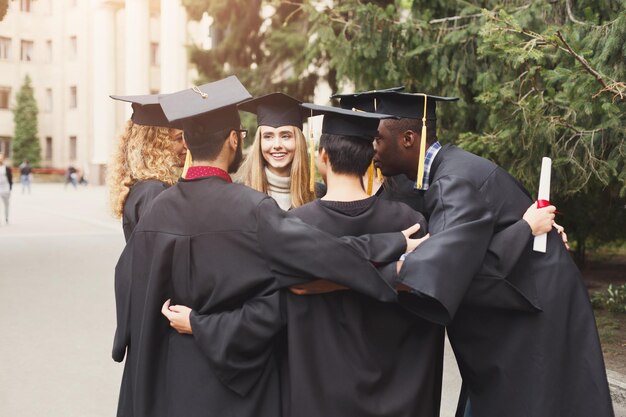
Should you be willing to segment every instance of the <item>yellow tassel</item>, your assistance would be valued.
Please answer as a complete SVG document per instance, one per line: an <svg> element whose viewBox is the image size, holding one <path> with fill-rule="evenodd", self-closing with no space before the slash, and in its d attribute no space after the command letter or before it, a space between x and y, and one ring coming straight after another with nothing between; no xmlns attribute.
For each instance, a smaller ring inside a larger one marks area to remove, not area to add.
<svg viewBox="0 0 626 417"><path fill-rule="evenodd" d="M426 144L427 136L426 120L427 100L427 95L424 95L424 112L422 121L422 125L420 145L418 164L417 179L416 185L417 189L422 189L423 185L424 169Z"/></svg>
<svg viewBox="0 0 626 417"><path fill-rule="evenodd" d="M186 178L187 173L188 169L192 166L192 158L191 153L189 149L187 149L185 162L181 176L183 179Z"/></svg>
<svg viewBox="0 0 626 417"><path fill-rule="evenodd" d="M367 194L371 196L372 194L373 188L374 170L374 166L373 161L368 168L367 173L367 191L366 189Z"/></svg>
<svg viewBox="0 0 626 417"><path fill-rule="evenodd" d="M308 128L309 132L310 144L310 156L309 154L310 160L310 191L313 192L315 191L315 140L313 135L312 124L309 118Z"/></svg>
<svg viewBox="0 0 626 417"><path fill-rule="evenodd" d="M378 168L376 169L377 177L378 180L381 184L384 180L384 178L382 172L380 168Z"/></svg>

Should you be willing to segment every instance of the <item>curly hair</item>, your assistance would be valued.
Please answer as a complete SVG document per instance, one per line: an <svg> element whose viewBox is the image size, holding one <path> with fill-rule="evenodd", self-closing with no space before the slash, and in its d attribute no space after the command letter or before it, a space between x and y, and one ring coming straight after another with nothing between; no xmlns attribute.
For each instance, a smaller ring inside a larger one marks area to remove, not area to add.
<svg viewBox="0 0 626 417"><path fill-rule="evenodd" d="M299 207L315 199L314 193L310 191L309 178L310 180L310 166L306 140L300 128L294 127L296 143L294 158L291 165L290 177L291 179L290 191L293 208ZM267 163L263 157L261 147L261 127L258 127L256 132L254 141L248 150L248 153L240 168L235 176L235 179L247 186L264 193L268 194L268 183L265 172L265 167Z"/></svg>
<svg viewBox="0 0 626 417"><path fill-rule="evenodd" d="M138 125L129 120L123 133L120 137L112 159L107 171L107 183L109 190L109 202L113 215L117 218L122 218L123 208L131 188L136 182L146 180L157 180L170 185L176 183L182 171L178 157L174 154L171 136L171 129L158 127Z"/></svg>

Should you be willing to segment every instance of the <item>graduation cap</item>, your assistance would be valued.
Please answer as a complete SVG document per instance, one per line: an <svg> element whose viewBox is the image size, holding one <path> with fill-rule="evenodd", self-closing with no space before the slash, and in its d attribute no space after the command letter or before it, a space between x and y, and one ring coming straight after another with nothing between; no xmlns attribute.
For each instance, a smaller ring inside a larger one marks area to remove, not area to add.
<svg viewBox="0 0 626 417"><path fill-rule="evenodd" d="M182 175L184 179L191 162L191 150L199 148L206 144L207 137L214 133L230 129L240 129L240 120L236 105L252 97L235 75L224 79L159 97L159 102L168 121L182 127L188 147L187 157Z"/></svg>
<svg viewBox="0 0 626 417"><path fill-rule="evenodd" d="M377 97L381 94L403 91L406 87L402 86L398 86L396 87L392 87L385 89L343 94L336 94L331 96L331 99L339 99L339 104L341 108L348 109L354 109L371 112L377 112Z"/></svg>
<svg viewBox="0 0 626 417"><path fill-rule="evenodd" d="M167 119L159 103L159 95L130 95L126 96L114 95L110 95L111 98L115 100L131 103L133 111L131 118L133 122L140 125L162 127L166 128L175 127Z"/></svg>
<svg viewBox="0 0 626 417"><path fill-rule="evenodd" d="M374 137L378 135L378 126L381 119L398 117L384 114L351 110L333 107L316 105L310 103L306 103L301 106L309 110L311 116L320 115L324 116L322 127L322 133L344 136L349 136L359 138L371 143ZM370 165L368 172L368 178L367 191L370 196L372 194L373 174L373 165ZM312 159L311 166L311 178L314 178L314 162ZM311 152L313 154L313 147Z"/></svg>
<svg viewBox="0 0 626 417"><path fill-rule="evenodd" d="M213 133L230 128L239 130L240 120L236 105L252 97L235 75L224 79L159 97L159 102L169 122L177 122L182 126L186 133L195 129L202 128L203 133Z"/></svg>
<svg viewBox="0 0 626 417"><path fill-rule="evenodd" d="M436 120L436 108L437 102L450 102L459 100L459 97L451 97L430 95L422 93L390 92L377 96L378 104L377 112L394 115L403 118L410 118L426 120Z"/></svg>
<svg viewBox="0 0 626 417"><path fill-rule="evenodd" d="M272 93L240 103L238 107L241 111L257 114L257 126L270 126L276 128L283 126L295 126L302 130L303 126L302 120L308 116L300 106L301 101L282 93Z"/></svg>
<svg viewBox="0 0 626 417"><path fill-rule="evenodd" d="M310 103L303 103L302 107L308 109L311 116L322 115L324 116L322 128L322 133L345 136L350 136L364 139L371 142L374 137L378 135L378 125L381 119L398 117L390 115L363 111L357 111L327 106L323 106Z"/></svg>

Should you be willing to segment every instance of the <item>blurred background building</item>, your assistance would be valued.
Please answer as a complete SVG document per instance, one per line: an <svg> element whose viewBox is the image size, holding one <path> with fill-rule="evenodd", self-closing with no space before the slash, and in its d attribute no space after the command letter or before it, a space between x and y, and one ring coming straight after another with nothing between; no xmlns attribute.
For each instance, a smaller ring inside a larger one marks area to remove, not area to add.
<svg viewBox="0 0 626 417"><path fill-rule="evenodd" d="M28 74L31 78L38 107L38 133L42 154L41 167L66 168L71 165L81 170L92 183L103 183L105 169L116 138L121 132L130 114L130 106L109 99L109 94L143 94L175 91L190 86L198 74L188 65L187 46L190 42L211 46L207 23L189 22L179 0L10 0L7 14L0 23L0 151L11 160L11 143L14 127L12 108L17 93ZM22 161L12 161L14 165Z"/></svg>

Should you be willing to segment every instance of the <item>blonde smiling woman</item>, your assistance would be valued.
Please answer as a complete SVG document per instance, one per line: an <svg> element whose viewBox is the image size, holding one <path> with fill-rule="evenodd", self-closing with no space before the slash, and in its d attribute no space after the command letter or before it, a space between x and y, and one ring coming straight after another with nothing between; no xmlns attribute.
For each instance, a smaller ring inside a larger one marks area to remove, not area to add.
<svg viewBox="0 0 626 417"><path fill-rule="evenodd" d="M283 210L299 207L315 198L315 194L310 189L310 166L306 140L302 132L302 119L305 117L299 101L281 93L273 93L245 102L238 106L240 110L256 114L258 127L256 132L254 141L250 148L247 156L235 177L240 182L256 190L272 196Z"/></svg>

